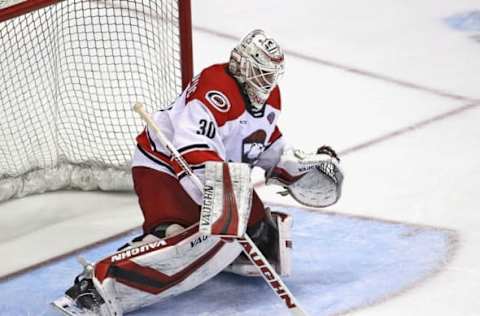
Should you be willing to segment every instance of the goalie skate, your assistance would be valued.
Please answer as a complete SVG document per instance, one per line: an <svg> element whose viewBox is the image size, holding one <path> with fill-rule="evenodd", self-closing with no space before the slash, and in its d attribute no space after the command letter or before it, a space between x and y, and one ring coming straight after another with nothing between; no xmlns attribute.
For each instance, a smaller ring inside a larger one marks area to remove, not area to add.
<svg viewBox="0 0 480 316"><path fill-rule="evenodd" d="M71 316L96 316L101 315L94 312L93 311L84 309L80 307L69 297L65 295L65 296L59 298L52 302L51 304L56 310L60 312L64 315Z"/></svg>
<svg viewBox="0 0 480 316"><path fill-rule="evenodd" d="M102 297L95 288L92 278L94 266L79 256L77 259L84 268L83 272L75 278L74 285L65 292L65 295L55 300L51 304L55 309L65 315L72 316L114 316L108 309L107 305Z"/></svg>

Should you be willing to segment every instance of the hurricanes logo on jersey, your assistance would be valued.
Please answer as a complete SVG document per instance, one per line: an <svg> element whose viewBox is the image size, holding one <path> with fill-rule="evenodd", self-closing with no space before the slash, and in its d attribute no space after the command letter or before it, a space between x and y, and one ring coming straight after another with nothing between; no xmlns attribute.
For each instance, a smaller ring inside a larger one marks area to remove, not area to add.
<svg viewBox="0 0 480 316"><path fill-rule="evenodd" d="M230 103L227 97L222 93L218 91L213 90L208 92L207 92L205 96L206 100L218 110L221 112L228 112L230 108Z"/></svg>
<svg viewBox="0 0 480 316"><path fill-rule="evenodd" d="M266 133L264 130L257 130L248 136L243 140L242 157L242 162L252 164L256 162L265 149Z"/></svg>

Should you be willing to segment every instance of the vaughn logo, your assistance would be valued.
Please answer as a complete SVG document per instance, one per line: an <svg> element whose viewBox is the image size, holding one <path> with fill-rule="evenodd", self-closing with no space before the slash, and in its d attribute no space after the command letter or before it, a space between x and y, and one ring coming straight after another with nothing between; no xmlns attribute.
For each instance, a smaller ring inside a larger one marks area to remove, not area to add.
<svg viewBox="0 0 480 316"><path fill-rule="evenodd" d="M296 307L293 296L291 294L284 286L283 283L276 273L276 272L272 270L272 266L266 263L260 256L252 247L246 240L239 240L240 245L241 245L257 267L259 268L264 277L267 281L272 289L274 289L275 293L283 300L286 306L290 309Z"/></svg>
<svg viewBox="0 0 480 316"><path fill-rule="evenodd" d="M304 164L298 168L298 172L307 172L312 169L315 168L319 170L321 172L332 178L335 183L339 181L336 179L335 166L332 162L326 161L324 161L319 163L317 162L310 163L310 162Z"/></svg>
<svg viewBox="0 0 480 316"><path fill-rule="evenodd" d="M158 241L152 242L130 249L126 250L122 252L116 254L111 257L111 263L123 260L149 251L152 250L159 248L166 245L167 244L164 240L160 240Z"/></svg>
<svg viewBox="0 0 480 316"><path fill-rule="evenodd" d="M204 235L201 236L191 241L190 244L191 248L193 248L198 245L204 241L208 239L208 236Z"/></svg>
<svg viewBox="0 0 480 316"><path fill-rule="evenodd" d="M206 184L205 183L204 190L204 195L202 207L201 211L200 226L200 230L203 231L205 229L209 230L205 227L210 227L211 225L214 197L214 190L213 186Z"/></svg>

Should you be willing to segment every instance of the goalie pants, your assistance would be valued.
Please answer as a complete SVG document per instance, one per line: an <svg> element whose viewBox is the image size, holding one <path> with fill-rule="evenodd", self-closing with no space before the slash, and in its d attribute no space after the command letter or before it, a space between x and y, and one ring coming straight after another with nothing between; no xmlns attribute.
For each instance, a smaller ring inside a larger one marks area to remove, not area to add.
<svg viewBox="0 0 480 316"><path fill-rule="evenodd" d="M169 174L146 167L132 167L132 173L135 191L138 196L139 203L144 217L143 230L145 234L151 232L159 225L165 223L176 223L181 225L187 227L199 221L200 215L200 208L185 191L177 179ZM252 209L248 224L250 228L265 218L265 206L255 191L253 192Z"/></svg>

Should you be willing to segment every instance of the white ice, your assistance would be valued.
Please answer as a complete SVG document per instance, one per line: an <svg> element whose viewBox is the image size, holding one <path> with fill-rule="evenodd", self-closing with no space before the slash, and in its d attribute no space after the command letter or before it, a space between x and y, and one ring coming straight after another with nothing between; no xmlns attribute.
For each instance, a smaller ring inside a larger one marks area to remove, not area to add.
<svg viewBox="0 0 480 316"><path fill-rule="evenodd" d="M241 36L253 28L263 28L273 34L287 50L287 70L281 84L284 110L280 125L290 142L311 151L321 144L329 144L343 153L342 160L346 175L343 197L339 203L317 213L293 211L298 219L295 234L300 241L314 235L317 242L305 242L312 250L300 247L294 261L299 273L291 279L292 291L304 300L313 315L343 314L351 302L351 315L480 315L480 255L477 246L480 242L479 188L480 164L480 43L474 40L480 31L458 31L449 27L445 18L478 9L478 2L465 0L379 1L273 1L193 1L195 69L226 60L230 50ZM60 192L0 204L0 252L5 255L0 266L0 276L139 226L141 219L134 195ZM204 285L200 290L166 303L170 315L185 315L185 308L203 306L203 312L196 308L192 315L214 315L208 302L200 301L202 292L214 294L223 283L232 294L218 304L231 315L241 315L239 305L248 304L246 315L284 312L260 281L248 284L226 275ZM26 274L0 284L0 315L25 315L34 313L24 309L17 310L9 304L18 286L39 285L34 279L47 271L47 280L58 273L75 271L72 263L56 270L49 266L37 274ZM262 187L259 191L264 199L271 202L296 205L293 201L275 194L277 188ZM303 278L307 267L320 272L317 286L307 283ZM340 247L326 249L323 242L338 241ZM320 251L311 261L298 254ZM250 294L262 292L260 301ZM308 225L309 215L318 226ZM162 306L158 305L154 311L161 314ZM317 299L308 294L305 289L316 295Z"/></svg>

